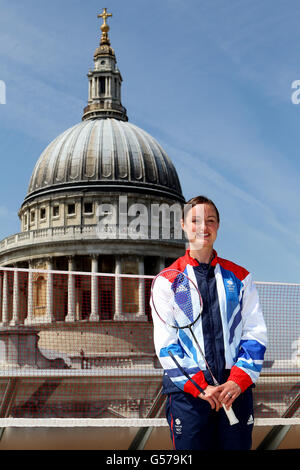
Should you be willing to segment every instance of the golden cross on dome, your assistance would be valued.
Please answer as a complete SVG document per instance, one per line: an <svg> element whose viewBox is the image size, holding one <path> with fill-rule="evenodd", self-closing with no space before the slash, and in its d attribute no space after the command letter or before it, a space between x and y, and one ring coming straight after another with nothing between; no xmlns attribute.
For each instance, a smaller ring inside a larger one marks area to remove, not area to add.
<svg viewBox="0 0 300 470"><path fill-rule="evenodd" d="M110 43L108 37L108 33L110 29L110 28L106 22L107 18L114 16L110 13L107 13L107 9L105 8L104 7L102 14L100 14L99 13L98 18L103 18L103 23L101 27L102 32L101 43L103 45L110 45Z"/></svg>
<svg viewBox="0 0 300 470"><path fill-rule="evenodd" d="M98 18L103 18L103 25L107 26L106 25L106 22L107 18L114 16L110 13L107 13L107 9L105 7L103 10L103 13L98 15Z"/></svg>

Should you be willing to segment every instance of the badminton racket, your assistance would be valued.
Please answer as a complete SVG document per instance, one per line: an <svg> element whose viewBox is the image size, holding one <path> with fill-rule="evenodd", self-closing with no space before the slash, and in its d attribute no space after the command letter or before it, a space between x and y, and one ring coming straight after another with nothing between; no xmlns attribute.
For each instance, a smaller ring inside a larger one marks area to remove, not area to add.
<svg viewBox="0 0 300 470"><path fill-rule="evenodd" d="M192 328L195 323L199 320L203 310L203 303L200 291L193 280L188 277L185 273L175 269L165 269L154 278L151 288L151 300L154 311L163 323L177 330L181 330L188 329L211 376L214 386L220 385L213 374ZM201 393L205 395L204 390L196 384L196 383L182 367L169 349L169 354L172 359L181 372L195 385ZM237 424L239 422L232 408L227 409L224 403L222 405L231 425ZM165 289L166 283L169 283L170 287Z"/></svg>

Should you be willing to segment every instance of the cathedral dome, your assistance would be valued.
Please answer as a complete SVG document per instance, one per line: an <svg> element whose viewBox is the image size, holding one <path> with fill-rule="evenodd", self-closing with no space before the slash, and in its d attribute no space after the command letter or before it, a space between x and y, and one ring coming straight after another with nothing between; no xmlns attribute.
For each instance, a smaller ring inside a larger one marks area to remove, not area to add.
<svg viewBox="0 0 300 470"><path fill-rule="evenodd" d="M141 192L175 199L180 201L184 200L178 176L173 164L166 153L155 139L142 129L128 122L112 118L98 118L84 121L67 130L55 139L44 151L37 162L30 181L28 192L24 202L28 202L37 196L72 190L90 190L126 192Z"/></svg>
<svg viewBox="0 0 300 470"><path fill-rule="evenodd" d="M108 35L109 27L106 22L107 18L113 16L104 9L103 14L97 15L103 19L101 42L94 55L94 70L90 70L87 76L89 81L88 102L83 113L82 122L67 130L55 139L44 151L37 162L30 181L27 195L23 204L33 201L36 197L52 195L64 192L74 193L74 191L90 191L102 193L113 191L119 193L137 192L184 202L180 183L175 167L166 153L155 139L146 132L128 121L127 112L121 101L121 85L123 80L117 64L115 53L111 47Z"/></svg>

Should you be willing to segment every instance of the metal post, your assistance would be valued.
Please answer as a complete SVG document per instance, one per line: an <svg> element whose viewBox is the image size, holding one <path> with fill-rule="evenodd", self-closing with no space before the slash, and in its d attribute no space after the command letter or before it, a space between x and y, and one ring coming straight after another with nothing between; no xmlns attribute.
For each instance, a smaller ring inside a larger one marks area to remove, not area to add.
<svg viewBox="0 0 300 470"><path fill-rule="evenodd" d="M153 430L153 427L141 427L138 431L131 444L130 445L128 450L143 450ZM155 418L159 413L165 401L165 397L162 393L162 389L161 387L147 415L147 418Z"/></svg>
<svg viewBox="0 0 300 470"><path fill-rule="evenodd" d="M259 445L256 450L276 450L290 429L291 425L275 425L271 430L265 437ZM300 391L291 404L285 412L281 418L291 418L296 412L300 406Z"/></svg>
<svg viewBox="0 0 300 470"><path fill-rule="evenodd" d="M18 385L19 379L15 378L10 378L8 381L4 394L0 407L0 416L1 418L5 418L9 416L11 410L14 403ZM2 438L6 428L0 428L0 442Z"/></svg>

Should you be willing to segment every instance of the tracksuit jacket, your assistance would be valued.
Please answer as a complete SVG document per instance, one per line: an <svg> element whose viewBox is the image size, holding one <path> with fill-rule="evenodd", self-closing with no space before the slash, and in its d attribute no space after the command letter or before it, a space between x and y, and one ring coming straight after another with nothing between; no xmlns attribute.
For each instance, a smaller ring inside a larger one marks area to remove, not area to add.
<svg viewBox="0 0 300 470"><path fill-rule="evenodd" d="M200 264L196 259L192 258L188 249L184 256L175 261L169 268L173 268L183 272L195 282L198 287L203 299L203 311L201 317L192 328L204 352L207 361L214 375L220 384L227 380L231 380L238 384L243 392L256 382L259 376L262 366L267 343L266 327L259 302L258 294L250 273L245 269L227 260L220 258L215 251L210 265ZM165 393L186 392L197 398L199 390L180 370L169 355L167 350L171 350L178 363L201 388L205 389L208 384L213 385L211 377L188 329L177 330L166 326L151 308L154 326L154 340L156 353L164 370L163 387ZM161 289L171 289L171 281L166 281Z"/></svg>

